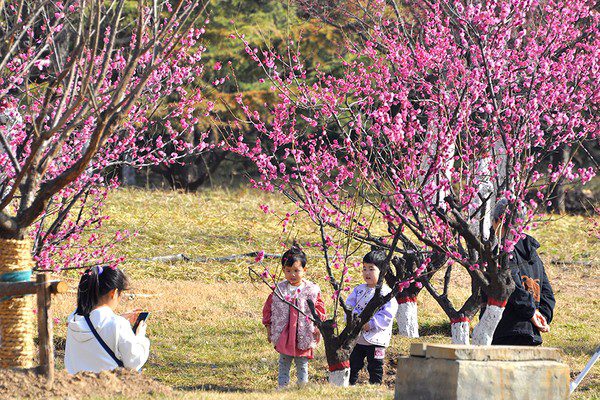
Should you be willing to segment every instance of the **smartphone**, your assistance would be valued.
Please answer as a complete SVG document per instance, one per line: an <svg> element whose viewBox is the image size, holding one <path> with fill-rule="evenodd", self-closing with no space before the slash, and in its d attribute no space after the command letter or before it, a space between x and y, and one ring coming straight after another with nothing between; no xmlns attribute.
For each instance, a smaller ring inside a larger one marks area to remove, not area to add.
<svg viewBox="0 0 600 400"><path fill-rule="evenodd" d="M149 312L140 312L132 328L134 332L135 333L141 321L145 321L148 317L149 316Z"/></svg>

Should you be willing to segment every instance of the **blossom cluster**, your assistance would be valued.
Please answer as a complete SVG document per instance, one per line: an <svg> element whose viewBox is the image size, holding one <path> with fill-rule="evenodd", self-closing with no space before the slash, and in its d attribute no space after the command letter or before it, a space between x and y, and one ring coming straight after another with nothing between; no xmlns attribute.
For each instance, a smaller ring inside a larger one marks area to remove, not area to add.
<svg viewBox="0 0 600 400"><path fill-rule="evenodd" d="M323 230L331 229L339 234L323 234L323 251L332 251L331 265L344 265L348 239L383 246L397 236L427 250L434 250L472 270L495 268L505 258L479 260L485 245L499 239L499 253L508 254L526 231L538 207L545 206L553 183L559 180L588 182L596 171L577 167L571 162L548 164L549 155L557 149L600 137L600 122L597 116L600 71L599 14L588 1L497 0L488 2L436 1L409 1L404 15L391 9L388 1L379 0L371 5L372 24L356 34L350 31L343 73L337 74L308 71L302 55L291 47L285 55L246 46L248 56L264 70L279 98L268 117L260 116L238 97L238 102L259 134L251 143L243 137L230 137L228 149L253 160L261 174L254 186L270 191L282 191ZM495 238L491 228L491 209L501 197L510 203L504 218L505 237ZM415 277L427 270L427 261L414 272ZM403 288L411 282L399 282Z"/></svg>
<svg viewBox="0 0 600 400"><path fill-rule="evenodd" d="M210 146L203 135L198 144L191 144L186 138L206 112L206 107L200 107L204 100L196 81L203 73L202 55L206 49L199 43L204 29L197 28L194 22L201 10L199 1L189 1L174 8L167 2L162 3L161 18L154 19L151 4L142 3L134 16L138 23L127 26L119 26L123 4L101 5L73 0L49 3L30 0L28 8L41 11L25 17L17 2L6 1L7 29L1 33L3 42L15 42L14 46L1 57L0 70L0 188L0 205L1 221L11 221L0 227L2 237L30 236L34 242L34 255L39 268L56 270L87 265L91 263L116 263L121 259L110 255L109 248L130 235L121 232L110 238L102 238L93 232L107 219L102 210L108 192L119 186L116 176L124 166L135 168L164 163L177 163L191 154L198 154ZM22 35L20 24L30 26Z"/></svg>

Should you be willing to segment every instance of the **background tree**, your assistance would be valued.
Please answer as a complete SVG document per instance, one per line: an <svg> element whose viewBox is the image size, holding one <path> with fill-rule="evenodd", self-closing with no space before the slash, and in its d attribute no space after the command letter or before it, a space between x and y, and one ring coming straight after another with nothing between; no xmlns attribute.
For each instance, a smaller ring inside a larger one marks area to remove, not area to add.
<svg viewBox="0 0 600 400"><path fill-rule="evenodd" d="M125 2L78 1L50 2L32 1L6 1L0 17L0 100L2 117L0 127L0 224L1 280L28 280L31 273L31 250L40 268L56 270L106 260L105 248L95 233L88 235L86 244L80 243L82 231L98 226L105 217L101 216L100 208L107 191L117 186L117 181L110 177L110 170L123 163L136 166L174 162L185 155L199 152L207 146L204 142L192 147L181 138L198 122L196 106L203 101L202 93L189 84L204 71L200 61L203 50L197 43L203 32L194 26L201 16L205 5L198 1L180 2L139 2L133 11L135 25L122 24ZM32 338L16 338L15 354L5 351L16 332L11 326L28 324L31 309L26 298L1 302L3 352L0 362L3 366L27 366L32 362L26 350ZM144 136L155 122L149 122L160 109L168 139L174 150L166 154L163 139ZM163 100L172 95L172 101L163 108ZM175 119L180 129L175 129L169 121Z"/></svg>
<svg viewBox="0 0 600 400"><path fill-rule="evenodd" d="M316 84L308 76L300 53L288 58L269 52L247 52L266 71L281 101L272 106L272 120L265 120L239 100L249 122L262 134L252 143L232 136L229 143L231 149L254 160L261 174L255 185L264 190L280 190L322 228L323 249L336 252L331 258L342 267L347 257L345 241L358 241L389 249L388 260L398 251L407 265L409 255L419 261L409 271L396 273L390 283L403 289L416 280L427 278L441 267L432 261L442 257L466 270L472 279L473 292L459 312L461 321L473 316L478 308L479 289L488 296L488 307L472 334L475 344L489 344L513 287L508 256L527 229L537 209L546 205L548 187L559 180L588 182L594 174L594 168L574 168L573 163L554 163L539 171L553 151L563 145L570 146L598 137L598 48L599 15L592 2L583 1L565 2L498 1L465 3L453 1L368 2L355 2L342 17L355 25L368 25L348 46L356 58L346 62L343 76L320 73ZM341 337L358 335L350 318L348 330L340 330L335 318L321 325L330 367L348 354ZM508 199L504 236L498 237L489 228L489 211L498 198ZM442 294L434 296L452 320L456 310L447 299L447 283ZM457 339L468 341L468 324L463 324ZM338 297L344 281L330 279ZM360 322L371 316L363 313ZM534 198L526 197L533 190Z"/></svg>
<svg viewBox="0 0 600 400"><path fill-rule="evenodd" d="M346 50L341 46L332 46L331 42L341 44L343 34L335 28L316 19L305 19L298 17L296 5L275 0L223 0L210 2L206 9L210 23L203 27L206 31L201 42L207 49L203 57L208 67L203 76L196 78L195 85L202 85L207 107L213 107L212 112L218 118L202 120L197 124L195 132L189 131L185 139L196 146L202 138L201 134L210 130L209 142L216 145L222 140L220 129L230 126L246 138L255 138L257 134L252 126L235 122L245 118L234 97L241 93L246 103L263 115L269 116L268 105L276 101L276 95L270 91L270 83L264 79L264 70L246 57L245 44L237 39L236 34L243 35L249 46L256 49L267 47L283 54L290 43L301 47L303 53L312 55L306 61L308 70L312 71L317 65L334 74L341 69L340 52ZM124 181L128 176L127 184L154 186L163 186L189 191L193 191L207 184L238 184L242 175L254 176L256 172L251 162L234 154L225 151L219 146L212 146L199 155L190 155L171 164L162 164L136 171L129 167L122 171ZM163 129L157 124L157 133Z"/></svg>

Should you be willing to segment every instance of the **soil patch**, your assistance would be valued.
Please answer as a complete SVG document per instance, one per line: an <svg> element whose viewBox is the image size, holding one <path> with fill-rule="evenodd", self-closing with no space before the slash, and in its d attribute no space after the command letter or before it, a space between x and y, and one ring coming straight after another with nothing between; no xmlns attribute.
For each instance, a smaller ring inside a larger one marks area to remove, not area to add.
<svg viewBox="0 0 600 400"><path fill-rule="evenodd" d="M49 399L56 398L67 399L108 398L116 396L127 398L134 398L159 395L166 396L173 393L172 389L149 377L135 371L119 368L113 371L104 371L99 373L83 372L73 375L68 374L65 370L56 371L54 384L52 390L47 390L45 378L31 371L5 370L0 371L0 399L30 398L41 399Z"/></svg>

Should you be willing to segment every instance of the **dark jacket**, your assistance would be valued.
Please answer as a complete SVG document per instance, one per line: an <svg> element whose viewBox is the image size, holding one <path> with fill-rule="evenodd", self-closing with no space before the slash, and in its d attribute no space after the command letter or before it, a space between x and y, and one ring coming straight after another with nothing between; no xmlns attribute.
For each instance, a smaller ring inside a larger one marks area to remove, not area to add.
<svg viewBox="0 0 600 400"><path fill-rule="evenodd" d="M535 250L540 247L539 243L532 237L528 235L517 243L509 261L515 286L515 290L509 298L501 319L494 333L493 344L515 344L538 345L542 343L542 338L540 333L530 320L538 308L549 324L552 320L555 301L553 291L544 269L542 261Z"/></svg>

